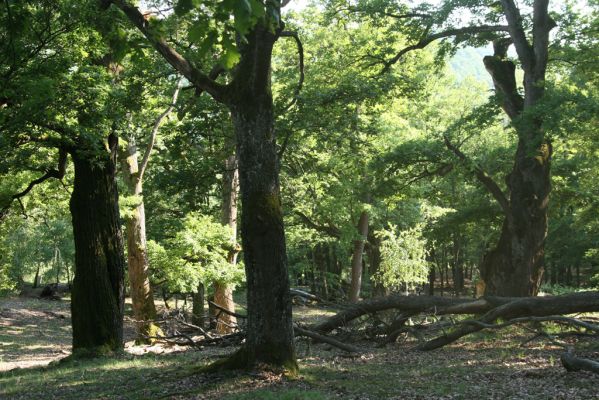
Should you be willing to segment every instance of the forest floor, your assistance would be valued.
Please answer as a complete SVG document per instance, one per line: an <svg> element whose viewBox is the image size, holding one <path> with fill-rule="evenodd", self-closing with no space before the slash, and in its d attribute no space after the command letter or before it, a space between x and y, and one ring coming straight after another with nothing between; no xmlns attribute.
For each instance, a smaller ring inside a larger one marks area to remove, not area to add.
<svg viewBox="0 0 599 400"><path fill-rule="evenodd" d="M410 339L379 348L373 340L355 343L364 350L360 356L350 356L325 344L312 344L304 339L298 340L297 349L301 371L298 377L290 378L272 373L242 373L198 374L196 368L231 353L235 348L206 347L202 351L178 346L135 346L132 341L133 330L130 324L126 324L126 352L115 357L47 364L70 354L70 318L68 301L49 301L14 297L0 299L0 399L274 399L291 400L354 399L599 399L599 376L584 372L567 373L559 362L560 348L543 341L532 341L521 346L532 334L516 326L497 332L482 332L435 351L424 353L413 350L415 342ZM332 314L333 310L299 305L294 310L295 319L308 323ZM599 340L595 338L576 339L576 355L583 357L599 359Z"/></svg>

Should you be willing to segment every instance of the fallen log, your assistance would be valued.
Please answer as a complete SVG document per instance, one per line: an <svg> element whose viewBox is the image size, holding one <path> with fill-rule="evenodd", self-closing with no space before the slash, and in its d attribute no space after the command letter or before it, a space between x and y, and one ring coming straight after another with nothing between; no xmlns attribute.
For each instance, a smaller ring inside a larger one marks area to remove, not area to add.
<svg viewBox="0 0 599 400"><path fill-rule="evenodd" d="M290 288L290 293L292 296L296 296L304 298L308 300L317 302L321 302L322 300L321 298L315 295L300 289L292 288Z"/></svg>
<svg viewBox="0 0 599 400"><path fill-rule="evenodd" d="M562 295L563 296L533 297L520 298L494 308L486 313L480 319L463 321L460 327L455 330L419 345L418 349L426 351L442 347L455 341L466 335L479 331L488 327L500 318L508 322L513 319L524 317L543 317L575 313L599 311L599 292L594 291Z"/></svg>
<svg viewBox="0 0 599 400"><path fill-rule="evenodd" d="M514 300L514 298L488 297L477 299L451 298L436 296L416 296L390 295L392 296L381 297L364 300L347 307L343 310L319 324L312 326L311 330L321 333L326 333L345 325L355 319L365 315L392 309L398 310L403 313L413 315L425 312L431 313L436 315L453 314L480 314L488 311L498 306Z"/></svg>
<svg viewBox="0 0 599 400"><path fill-rule="evenodd" d="M589 359L583 358L579 358L574 356L571 351L569 351L562 354L560 358L561 362L565 369L569 372L574 372L583 370L599 374L599 362Z"/></svg>
<svg viewBox="0 0 599 400"><path fill-rule="evenodd" d="M294 329L295 336L305 336L316 340L320 342L326 343L343 350L349 352L355 353L359 353L362 351L356 347L336 340L327 336L322 335L315 332L310 331L297 326L295 326Z"/></svg>

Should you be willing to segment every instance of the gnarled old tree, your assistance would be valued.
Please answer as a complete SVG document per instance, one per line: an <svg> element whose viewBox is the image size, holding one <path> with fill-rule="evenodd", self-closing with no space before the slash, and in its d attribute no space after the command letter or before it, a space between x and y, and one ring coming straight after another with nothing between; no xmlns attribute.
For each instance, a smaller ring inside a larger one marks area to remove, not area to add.
<svg viewBox="0 0 599 400"><path fill-rule="evenodd" d="M65 173L67 157L70 153L74 167L74 183L70 201L75 247L75 274L72 287L71 304L73 344L74 352L96 353L122 349L124 296L124 255L119 214L115 164L118 139L113 124L105 118L104 107L113 99L103 90L111 86L111 74L89 52L81 51L82 47L93 47L98 53L106 51L103 44L92 39L93 33L86 32L84 24L73 20L73 13L77 13L70 3L37 1L24 3L7 3L9 19L13 17L23 18L15 25L15 21L7 21L7 47L1 47L0 68L2 72L0 97L7 99L6 106L0 108L0 126L4 141L12 153L34 154L42 148L59 148L59 168L49 170L10 200L17 199L48 178L61 178Z"/></svg>
<svg viewBox="0 0 599 400"><path fill-rule="evenodd" d="M143 34L156 50L199 91L205 91L217 101L227 106L231 113L236 134L242 208L241 231L248 291L247 300L248 318L246 344L237 354L223 363L222 367L243 368L253 366L259 363L293 370L297 369L292 321L284 230L283 224L278 173L279 169L274 128L273 101L271 91L271 58L273 46L279 37L289 35L282 31L279 1L262 3L243 39L238 41L239 63L231 72L232 76L229 84L221 84L180 54L155 31L137 8L122 0L102 1L105 6L116 5Z"/></svg>
<svg viewBox="0 0 599 400"><path fill-rule="evenodd" d="M498 184L478 167L474 168L475 175L498 202L504 214L502 231L497 246L487 253L480 268L486 294L506 296L535 296L538 292L543 272L544 244L547 233L547 208L551 189L550 174L552 148L543 128L543 116L540 109L545 93L545 78L548 59L549 33L556 25L547 12L549 0L534 0L532 9L531 30L527 32L528 24L513 0L501 0L502 16L508 25L483 25L449 29L431 34L433 26L443 24L451 13L448 9L455 7L468 7L468 3L443 5L438 14L408 13L395 17L407 19L419 18L427 23L424 36L416 43L405 48L385 63L385 71L402 58L407 52L423 48L437 40L452 38L459 42L474 38L480 42L485 38L494 38L494 55L485 57L484 64L493 79L495 90L501 106L510 119L518 138L518 143L512 170L506 179L507 191L502 190ZM507 56L507 48L513 44L516 50L520 64L524 72L524 96L520 94L515 76L516 66ZM464 161L466 156L446 138L446 146Z"/></svg>

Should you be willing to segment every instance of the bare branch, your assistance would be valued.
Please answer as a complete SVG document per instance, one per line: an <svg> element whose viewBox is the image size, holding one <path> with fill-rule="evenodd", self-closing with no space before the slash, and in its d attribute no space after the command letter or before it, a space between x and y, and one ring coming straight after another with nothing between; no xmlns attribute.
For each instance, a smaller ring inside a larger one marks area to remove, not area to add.
<svg viewBox="0 0 599 400"><path fill-rule="evenodd" d="M392 58L385 62L385 66L382 71L382 73L388 72L392 65L396 63L407 53L414 50L422 49L437 40L460 35L469 35L487 32L508 32L508 26L502 25L483 25L479 26L472 26L460 28L450 29L437 33L429 35L421 39L418 43L409 46L403 49Z"/></svg>
<svg viewBox="0 0 599 400"><path fill-rule="evenodd" d="M509 202L506 196L494 180L488 175L484 171L479 165L474 164L474 168L473 169L476 177L494 197L500 205L507 218L510 218L511 212L510 214ZM464 162L468 162L468 159L464 153L457 147L452 144L447 136L444 134L444 140L446 147L454 153L458 158Z"/></svg>
<svg viewBox="0 0 599 400"><path fill-rule="evenodd" d="M166 110L161 113L155 121L151 132L149 140L144 153L143 158L140 165L138 179L141 183L144 173L145 173L152 150L155 143L155 140L159 129L166 117L171 113L175 106L180 92L183 79L181 78L178 82L172 97L171 103Z"/></svg>

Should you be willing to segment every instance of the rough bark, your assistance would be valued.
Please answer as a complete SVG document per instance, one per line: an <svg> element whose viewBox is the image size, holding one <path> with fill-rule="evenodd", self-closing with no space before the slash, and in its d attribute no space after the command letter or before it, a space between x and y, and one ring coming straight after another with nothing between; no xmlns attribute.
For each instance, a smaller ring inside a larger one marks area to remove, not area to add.
<svg viewBox="0 0 599 400"><path fill-rule="evenodd" d="M232 250L228 253L228 261L232 266L236 265L238 250L236 247L237 239L237 207L239 180L237 156L234 152L228 156L224 163L223 184L222 221L223 225L228 225L231 229L232 234L231 241L234 245ZM233 298L233 288L230 284L222 283L214 283L214 302L224 308L234 313L235 311L235 304ZM218 333L225 334L232 333L237 322L235 317L231 314L224 313L220 313L217 321L216 328Z"/></svg>
<svg viewBox="0 0 599 400"><path fill-rule="evenodd" d="M70 202L75 243L75 268L71 299L71 304L74 351L103 352L121 349L123 344L124 270L124 255L118 204L118 195L115 177L116 139L112 134L108 141L111 154L103 154L90 158L88 152L76 151L72 153L75 174L73 190Z"/></svg>
<svg viewBox="0 0 599 400"><path fill-rule="evenodd" d="M361 211L357 228L359 237L353 241L354 247L352 256L351 271L351 281L349 294L348 298L350 302L354 303L358 301L359 299L361 287L363 266L362 260L364 251L364 247L368 232L369 217L367 211Z"/></svg>
<svg viewBox="0 0 599 400"><path fill-rule="evenodd" d="M271 55L276 36L260 23L246 36L247 42L240 45L241 59L232 88L233 97L230 107L236 133L241 197L243 208L241 220L242 243L248 290L247 295L247 308L248 312L246 344L236 360L247 366L262 362L271 365L278 365L293 370L297 369L292 318L286 250L278 172L279 170L274 129L273 101L271 91Z"/></svg>
<svg viewBox="0 0 599 400"><path fill-rule="evenodd" d="M248 291L247 305L248 309L247 337L244 347L234 356L207 369L230 368L247 368L261 363L274 367L283 367L293 371L297 370L291 310L291 303L278 174L279 170L274 131L273 103L271 89L271 65L272 49L280 27L274 32L265 20L260 20L245 36L245 40L239 42L240 61L233 72L233 80L227 85L219 84L186 59L154 32L140 11L123 0L103 0L104 7L114 3L144 35L154 48L198 89L206 91L216 100L226 105L231 112L236 133L239 164L241 199L243 206L241 222L241 230ZM280 10L275 6L271 10L278 15Z"/></svg>
<svg viewBox="0 0 599 400"><path fill-rule="evenodd" d="M543 273L544 245L547 234L547 209L550 191L550 169L552 149L542 127L542 118L530 110L543 101L548 49L548 34L555 24L547 14L547 0L536 1L533 8L533 40L530 44L523 29L521 15L513 0L501 0L508 23L510 40L496 41L494 57L485 57L484 63L493 80L498 97L505 112L509 116L518 135L518 145L512 170L506 181L507 185L509 202L504 208L505 216L500 238L496 247L485 255L481 268L481 276L485 283L486 293L505 296L533 296L538 293ZM507 43L514 44L524 72L524 99L518 93L515 77L515 65L506 59Z"/></svg>

